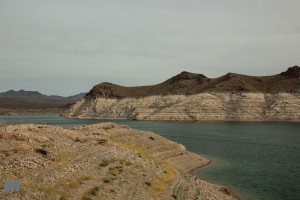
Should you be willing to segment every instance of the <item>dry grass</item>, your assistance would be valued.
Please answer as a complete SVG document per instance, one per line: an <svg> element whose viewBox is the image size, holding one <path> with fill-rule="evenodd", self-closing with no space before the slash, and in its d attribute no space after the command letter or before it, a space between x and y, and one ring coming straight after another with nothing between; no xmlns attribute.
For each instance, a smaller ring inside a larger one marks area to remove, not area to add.
<svg viewBox="0 0 300 200"><path fill-rule="evenodd" d="M41 184L43 185L39 186L39 190L43 192L50 198L50 197L54 198L55 196L59 195L60 197L69 198L72 196L72 191L75 190L76 190L76 188L84 183L84 181L90 180L92 178L91 175L87 174L81 174L83 175L79 175L73 178L65 179L61 179L57 181L53 184Z"/></svg>
<svg viewBox="0 0 300 200"><path fill-rule="evenodd" d="M77 162L81 160L83 158L77 155L79 154L74 151L70 150L66 150L66 151L61 152L56 156L55 161L56 162L60 164L68 164Z"/></svg>
<svg viewBox="0 0 300 200"><path fill-rule="evenodd" d="M152 156L148 153L144 146L138 144L130 143L127 141L114 139L113 141L116 145L120 147L129 149L137 153L137 154L148 158L151 159L160 165L163 169L164 173L155 180L149 187L149 191L151 195L156 196L161 195L165 193L169 185L176 179L177 171L174 167L169 164L168 164L158 157ZM161 145L167 145L167 143L162 138L158 137L157 136L157 141L159 141Z"/></svg>
<svg viewBox="0 0 300 200"><path fill-rule="evenodd" d="M166 165L165 163L164 168L164 174L163 174L155 180L153 184L149 187L150 194L154 196L157 196L162 194L166 192L167 188L176 178L177 170L173 167L170 165Z"/></svg>

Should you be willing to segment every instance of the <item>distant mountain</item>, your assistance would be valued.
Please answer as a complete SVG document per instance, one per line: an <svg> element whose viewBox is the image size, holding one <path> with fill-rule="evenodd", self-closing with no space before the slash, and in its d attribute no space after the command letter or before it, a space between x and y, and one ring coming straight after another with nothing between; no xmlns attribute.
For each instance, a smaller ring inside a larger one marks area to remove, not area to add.
<svg viewBox="0 0 300 200"><path fill-rule="evenodd" d="M45 99L62 100L73 100L75 101L83 98L86 94L87 93L82 93L66 97L55 95L44 95L37 91L29 91L21 90L17 91L13 90L11 90L4 92L0 93L0 97L11 97L18 98L35 99Z"/></svg>
<svg viewBox="0 0 300 200"><path fill-rule="evenodd" d="M15 97L45 97L47 96L40 93L41 92L33 91L28 91L20 90L18 91L10 90L2 93L0 93L0 96Z"/></svg>

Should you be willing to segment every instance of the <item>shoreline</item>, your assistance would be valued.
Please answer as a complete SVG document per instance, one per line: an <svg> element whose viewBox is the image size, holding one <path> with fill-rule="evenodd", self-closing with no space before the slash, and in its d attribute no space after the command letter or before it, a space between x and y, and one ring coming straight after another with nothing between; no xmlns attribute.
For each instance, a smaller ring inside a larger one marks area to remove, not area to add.
<svg viewBox="0 0 300 200"><path fill-rule="evenodd" d="M239 200L246 200L243 198L241 198L241 196L232 190L227 188L229 186L224 186L223 184L212 182L211 180L207 180L204 178L200 176L195 174L195 171L202 168L207 167L213 163L214 162L210 159L207 159L210 161L204 165L198 167L192 168L194 169L189 170L189 173L196 177L197 178L201 179L201 180L209 182L209 183L218 185L222 187L224 187L224 192L225 192L229 195L230 195Z"/></svg>
<svg viewBox="0 0 300 200"><path fill-rule="evenodd" d="M71 119L88 120L86 119L95 120L122 120L133 121L160 122L170 122L189 123L279 123L277 122L284 123L300 123L300 120L229 120L231 119L225 120L190 120L170 119L156 119L158 120L152 119L147 120L149 119L142 120L138 119L118 118L114 118L114 117L110 118L94 117L68 117L64 116L62 112L59 110L55 111L57 110L50 109L42 112L38 112L38 110L32 110L32 112L24 111L25 112L7 113L0 113L0 117L11 116L28 116L35 115L33 116L46 115L57 115L62 118L67 119Z"/></svg>
<svg viewBox="0 0 300 200"><path fill-rule="evenodd" d="M231 119L223 120L189 120L171 119L135 119L121 118L111 117L113 118L94 117L79 117L81 116L73 117L66 117L64 114L60 113L59 116L66 119L88 119L107 120L119 120L138 121L147 121L152 122L150 121L157 122L179 122L198 123L204 122L207 123L213 123L218 122L223 123L221 122L228 123L243 123L243 122L247 123L251 123L268 122L272 123L273 122L280 122L284 123L287 122L296 123L300 123L300 120L229 120Z"/></svg>

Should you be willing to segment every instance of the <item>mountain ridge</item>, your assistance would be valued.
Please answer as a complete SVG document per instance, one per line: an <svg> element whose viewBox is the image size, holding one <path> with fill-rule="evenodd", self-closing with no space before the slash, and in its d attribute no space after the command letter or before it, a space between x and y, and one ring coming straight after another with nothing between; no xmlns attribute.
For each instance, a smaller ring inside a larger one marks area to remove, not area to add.
<svg viewBox="0 0 300 200"><path fill-rule="evenodd" d="M81 93L66 97L57 95L46 95L41 93L37 91L33 91L25 90L22 89L17 91L13 90L9 90L5 92L1 92L0 95L0 97L7 97L24 98L32 98L47 99L51 99L68 100L78 100L82 98L87 94L85 93Z"/></svg>
<svg viewBox="0 0 300 200"><path fill-rule="evenodd" d="M129 87L121 86L110 83L102 83L97 85L82 99L70 107L64 114L65 117L72 118L122 119L141 120L171 120L204 121L300 121L300 70L298 66L294 66L279 74L268 76L250 76L232 73L228 73L217 78L208 78L204 75L187 72L183 72L159 84L148 86Z"/></svg>
<svg viewBox="0 0 300 200"><path fill-rule="evenodd" d="M300 69L297 65L289 68L284 72L275 75L267 76L251 76L233 73L228 73L217 78L209 78L202 74L198 74L185 71L168 79L164 82L153 85L142 86L128 87L106 82L101 83L93 87L86 96L90 98L96 98L100 97L109 98L117 98L117 99L129 97L137 98L158 95L189 95L198 94L204 92L262 92L266 93L283 92L291 93L300 91Z"/></svg>

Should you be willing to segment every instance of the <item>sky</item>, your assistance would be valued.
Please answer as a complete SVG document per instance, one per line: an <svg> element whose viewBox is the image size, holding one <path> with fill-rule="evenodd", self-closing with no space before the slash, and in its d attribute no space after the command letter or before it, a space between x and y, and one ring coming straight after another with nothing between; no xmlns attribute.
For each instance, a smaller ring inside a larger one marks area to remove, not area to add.
<svg viewBox="0 0 300 200"><path fill-rule="evenodd" d="M12 89L36 90L44 94L68 96L83 92L87 92L95 85L102 82L110 82L127 86L147 85L161 82L183 71L188 71L205 75L211 78L218 77L230 72L252 75L271 75L279 73L294 65L300 65L300 0L139 0L0 0L0 93Z"/></svg>

